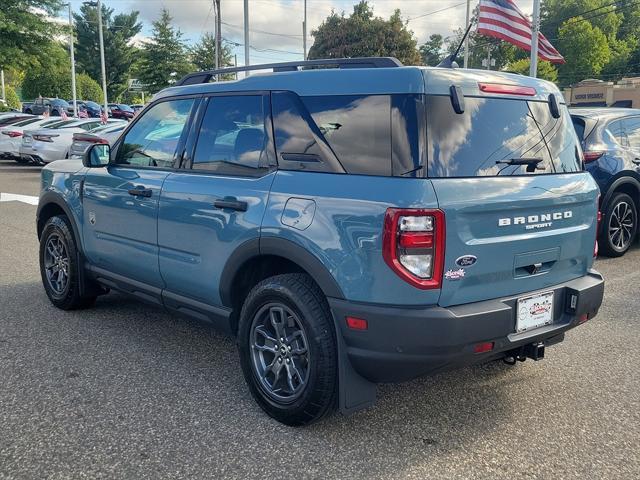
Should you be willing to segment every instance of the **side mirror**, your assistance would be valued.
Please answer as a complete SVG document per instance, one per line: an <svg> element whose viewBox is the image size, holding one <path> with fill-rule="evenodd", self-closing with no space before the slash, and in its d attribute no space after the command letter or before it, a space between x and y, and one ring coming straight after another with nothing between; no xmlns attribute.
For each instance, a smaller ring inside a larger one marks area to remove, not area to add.
<svg viewBox="0 0 640 480"><path fill-rule="evenodd" d="M93 144L86 150L83 156L83 166L90 168L97 168L104 167L108 165L110 160L110 145L106 144Z"/></svg>

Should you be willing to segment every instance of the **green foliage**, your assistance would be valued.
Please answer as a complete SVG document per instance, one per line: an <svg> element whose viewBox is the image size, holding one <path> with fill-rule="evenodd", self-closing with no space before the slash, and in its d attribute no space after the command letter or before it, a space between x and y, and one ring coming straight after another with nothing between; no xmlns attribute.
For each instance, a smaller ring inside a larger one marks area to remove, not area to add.
<svg viewBox="0 0 640 480"><path fill-rule="evenodd" d="M549 62L540 60L537 67L537 76L548 81L557 82L558 78L558 72L556 67ZM524 75L529 75L530 67L530 58L522 58L524 59L517 60L508 64L505 69L510 72L518 73Z"/></svg>
<svg viewBox="0 0 640 480"><path fill-rule="evenodd" d="M101 104L104 102L102 89L99 83L86 74L82 73L76 76L76 84L77 98L81 100L89 100ZM67 97L71 99L71 96Z"/></svg>
<svg viewBox="0 0 640 480"><path fill-rule="evenodd" d="M113 9L106 7L103 3L102 10L103 33L105 52L105 62L107 66L107 89L109 97L117 96L125 89L131 68L140 52L138 48L130 44L133 37L141 31L142 25L138 20L139 13L135 11L113 15ZM74 14L77 35L76 46L76 60L79 71L87 73L91 78L102 79L99 46L98 19L97 8L89 5L81 5L79 14Z"/></svg>
<svg viewBox="0 0 640 480"><path fill-rule="evenodd" d="M47 15L53 15L61 8L62 2L58 0L0 0L0 67L26 67L37 62L36 58L40 56L43 47L50 43L53 36L62 29L47 20Z"/></svg>
<svg viewBox="0 0 640 480"><path fill-rule="evenodd" d="M39 64L27 70L22 85L22 95L23 99L33 99L39 96L50 97L69 98L71 94L70 60L66 51L61 45L51 41L50 43L44 50L43 58L47 59L46 63L43 61Z"/></svg>
<svg viewBox="0 0 640 480"><path fill-rule="evenodd" d="M163 9L160 18L153 23L152 37L149 42L144 45L142 60L139 69L140 79L152 93L156 92L170 85L188 73L196 69L187 59L187 49L182 32L171 25L172 18L167 10Z"/></svg>
<svg viewBox="0 0 640 480"><path fill-rule="evenodd" d="M215 62L216 44L215 37L212 33L206 32L201 38L199 42L194 45L190 50L192 61L197 70L210 70L215 68ZM233 66L233 57L229 45L222 41L220 68L229 66Z"/></svg>
<svg viewBox="0 0 640 480"><path fill-rule="evenodd" d="M611 59L612 55L605 34L597 27L588 22L582 20L582 16L567 20L563 23L558 32L559 37L557 44L560 51L568 62L560 67L559 78L561 84L566 85L588 78L597 77Z"/></svg>
<svg viewBox="0 0 640 480"><path fill-rule="evenodd" d="M312 31L314 42L309 51L308 59L327 58L341 58L375 56L392 56L397 58L406 65L413 65L420 64L421 59L417 47L417 43L407 25L402 19L398 9L387 21L380 17L375 17L372 9L368 2L364 0L354 6L353 13L347 18L343 12L340 16L333 11L316 30Z"/></svg>
<svg viewBox="0 0 640 480"><path fill-rule="evenodd" d="M21 110L21 103L17 94L14 88L10 86L5 86L6 110L14 109Z"/></svg>
<svg viewBox="0 0 640 480"><path fill-rule="evenodd" d="M441 34L431 34L429 40L420 46L419 49L423 65L436 66L444 58L444 40Z"/></svg>

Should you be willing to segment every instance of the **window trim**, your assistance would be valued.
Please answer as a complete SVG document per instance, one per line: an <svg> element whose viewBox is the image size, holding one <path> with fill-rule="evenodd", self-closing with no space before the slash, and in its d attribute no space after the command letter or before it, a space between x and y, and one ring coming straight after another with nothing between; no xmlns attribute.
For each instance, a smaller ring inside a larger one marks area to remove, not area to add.
<svg viewBox="0 0 640 480"><path fill-rule="evenodd" d="M271 112L271 102L270 91L260 90L248 90L246 91L212 92L204 94L193 119L191 131L185 143L185 148L183 154L183 160L177 168L183 173L202 175L242 178L261 178L271 173L277 169L277 165L273 132L273 124ZM255 96L261 98L263 106L265 132L267 139L265 148L268 165L264 166L259 166L254 172L243 175L236 173L215 172L208 170L195 170L192 168L193 164L193 160L197 146L203 121L209 104L212 98L229 96Z"/></svg>
<svg viewBox="0 0 640 480"><path fill-rule="evenodd" d="M202 94L191 94L187 95L177 95L166 97L153 101L146 106L144 114L133 117L129 124L118 138L111 149L110 158L108 167L114 167L130 169L138 169L162 171L174 171L178 169L184 152L184 147L192 126L192 121L195 113L199 107L202 98ZM190 111L174 155L173 165L169 167L161 167L129 165L116 163L118 152L124 140L129 132L145 114L158 104L170 101L183 100L189 99L194 99L194 103Z"/></svg>

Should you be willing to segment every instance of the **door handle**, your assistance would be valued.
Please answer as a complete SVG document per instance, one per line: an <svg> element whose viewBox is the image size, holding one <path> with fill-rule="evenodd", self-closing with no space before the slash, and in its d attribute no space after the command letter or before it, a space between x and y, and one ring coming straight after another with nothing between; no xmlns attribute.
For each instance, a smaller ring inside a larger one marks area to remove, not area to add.
<svg viewBox="0 0 640 480"><path fill-rule="evenodd" d="M147 198L152 196L152 190L150 189L145 188L141 186L137 186L133 188L128 190L128 193L133 196L147 197Z"/></svg>
<svg viewBox="0 0 640 480"><path fill-rule="evenodd" d="M213 204L214 207L220 209L228 209L232 210L243 211L243 212L247 210L248 206L247 202L238 200L232 197L228 197L223 199L215 200Z"/></svg>

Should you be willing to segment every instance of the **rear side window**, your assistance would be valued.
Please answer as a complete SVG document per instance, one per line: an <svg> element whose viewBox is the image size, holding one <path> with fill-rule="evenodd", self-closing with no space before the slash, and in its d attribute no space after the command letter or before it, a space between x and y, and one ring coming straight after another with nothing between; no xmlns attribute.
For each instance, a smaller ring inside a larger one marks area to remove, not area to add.
<svg viewBox="0 0 640 480"><path fill-rule="evenodd" d="M572 116L572 122L577 136L580 141L583 141L584 139L585 128L585 124L584 120L578 117Z"/></svg>
<svg viewBox="0 0 640 480"><path fill-rule="evenodd" d="M240 175L251 174L262 165L266 165L266 148L268 138L266 134L265 123L264 104L262 95L245 95L243 96L229 96L211 97L202 121L192 163L192 169L209 171L224 174L236 174Z"/></svg>
<svg viewBox="0 0 640 480"><path fill-rule="evenodd" d="M561 117L557 119L552 116L547 102L489 98L465 97L465 113L455 114L449 96L429 96L426 103L428 137L427 141L428 173L429 177L462 177L519 175L576 172L581 170L580 153L574 128L567 110L563 108ZM513 163L526 159L540 160L535 169L531 169L526 165L517 165Z"/></svg>
<svg viewBox="0 0 640 480"><path fill-rule="evenodd" d="M386 176L395 175L416 174L424 165L420 152L425 150L420 143L421 133L423 126L423 101L419 95L353 95L300 97L290 92L275 92L272 97L276 146L279 156L281 168L317 171L345 171L351 174Z"/></svg>
<svg viewBox="0 0 640 480"><path fill-rule="evenodd" d="M640 150L640 117L628 117L623 120L624 137L626 146L636 150Z"/></svg>

